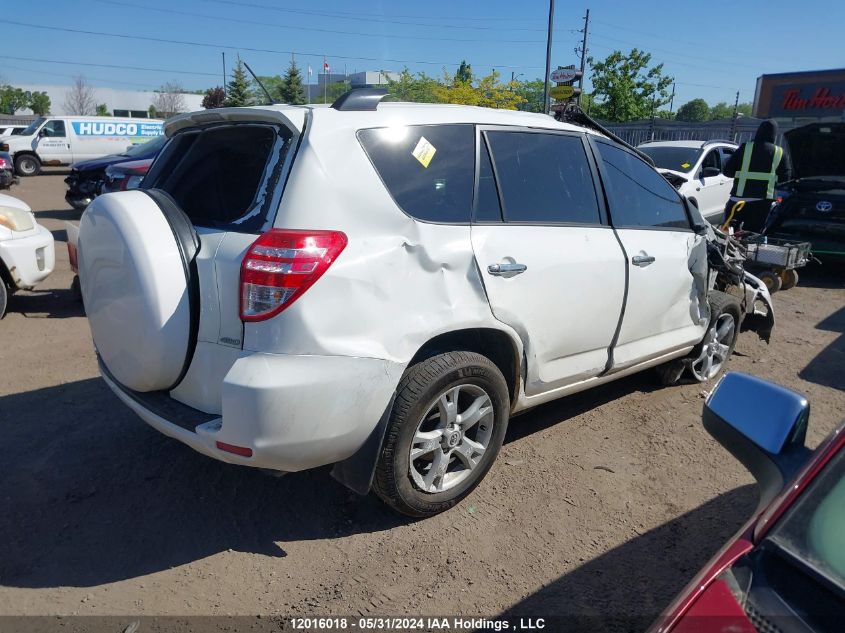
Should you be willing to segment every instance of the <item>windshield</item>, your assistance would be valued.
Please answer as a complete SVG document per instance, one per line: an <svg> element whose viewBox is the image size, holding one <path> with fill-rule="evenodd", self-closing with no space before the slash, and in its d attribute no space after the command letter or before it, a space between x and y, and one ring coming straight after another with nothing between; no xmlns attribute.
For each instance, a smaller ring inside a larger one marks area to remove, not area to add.
<svg viewBox="0 0 845 633"><path fill-rule="evenodd" d="M29 136L35 134L36 130L47 120L43 117L39 117L34 121L24 130L20 132L20 135Z"/></svg>
<svg viewBox="0 0 845 633"><path fill-rule="evenodd" d="M813 483L808 491L793 505L773 532L772 540L839 584L845 587L845 450L841 450L825 468Z"/></svg>
<svg viewBox="0 0 845 633"><path fill-rule="evenodd" d="M147 156L157 154L165 144L167 137L162 135L153 139L140 144L134 145L127 150L124 155L129 157L142 156Z"/></svg>
<svg viewBox="0 0 845 633"><path fill-rule="evenodd" d="M686 173L692 170L701 154L701 149L690 147L664 146L641 146L638 149L650 157L654 161L656 168L668 169Z"/></svg>

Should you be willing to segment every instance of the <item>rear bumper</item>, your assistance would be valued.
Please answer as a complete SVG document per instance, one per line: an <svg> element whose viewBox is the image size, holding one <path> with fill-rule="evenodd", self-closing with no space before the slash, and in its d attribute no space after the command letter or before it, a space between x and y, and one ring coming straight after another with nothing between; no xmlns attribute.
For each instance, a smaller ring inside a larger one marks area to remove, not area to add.
<svg viewBox="0 0 845 633"><path fill-rule="evenodd" d="M0 257L10 274L13 281L18 288L25 289L31 288L46 278L53 270L55 263L54 240L51 232L42 226L36 224L34 233L25 237L7 240L0 242Z"/></svg>
<svg viewBox="0 0 845 633"><path fill-rule="evenodd" d="M225 377L222 387L222 416L211 415L178 403L162 394L138 394L120 386L101 364L104 380L122 401L152 427L208 456L225 462L286 472L294 472L342 461L356 452L377 425L401 377L402 366L378 359L326 356L299 356L254 353L238 357ZM250 458L216 448L218 442L252 450ZM172 406L158 407L154 401L163 397L170 401Z"/></svg>

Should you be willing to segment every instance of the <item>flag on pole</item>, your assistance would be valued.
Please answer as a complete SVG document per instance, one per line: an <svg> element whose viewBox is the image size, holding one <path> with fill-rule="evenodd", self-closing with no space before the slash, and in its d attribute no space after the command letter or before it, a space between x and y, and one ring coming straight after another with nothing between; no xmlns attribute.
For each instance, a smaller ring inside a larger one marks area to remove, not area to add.
<svg viewBox="0 0 845 633"><path fill-rule="evenodd" d="M323 66L325 74L330 72L330 67L325 57L324 56L324 61Z"/></svg>
<svg viewBox="0 0 845 633"><path fill-rule="evenodd" d="M312 76L313 71L310 65L308 65L307 69L307 73L309 77Z"/></svg>

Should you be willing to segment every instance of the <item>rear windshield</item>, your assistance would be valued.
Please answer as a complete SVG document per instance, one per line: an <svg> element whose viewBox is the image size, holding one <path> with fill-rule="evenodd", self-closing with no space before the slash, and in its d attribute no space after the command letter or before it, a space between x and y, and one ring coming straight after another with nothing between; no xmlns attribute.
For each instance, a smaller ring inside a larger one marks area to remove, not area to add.
<svg viewBox="0 0 845 633"><path fill-rule="evenodd" d="M254 232L262 230L273 202L278 200L280 182L285 160L291 145L291 134L287 129L267 124L230 124L181 132L173 137L159 156L144 181L143 188L155 188L167 192L196 225L217 227L235 231Z"/></svg>

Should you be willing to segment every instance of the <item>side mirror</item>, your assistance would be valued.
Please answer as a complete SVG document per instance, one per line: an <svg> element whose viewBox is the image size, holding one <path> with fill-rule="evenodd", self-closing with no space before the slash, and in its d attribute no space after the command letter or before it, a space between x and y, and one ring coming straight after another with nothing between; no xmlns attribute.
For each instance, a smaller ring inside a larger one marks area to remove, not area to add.
<svg viewBox="0 0 845 633"><path fill-rule="evenodd" d="M810 405L804 396L792 390L744 373L732 372L725 375L712 392L705 403L703 414L703 426L715 439L750 471L759 485L759 507L763 507L779 494L812 452L804 445L809 417Z"/></svg>
<svg viewBox="0 0 845 633"><path fill-rule="evenodd" d="M702 223L695 223L692 227L695 234L702 236L707 234L710 227L709 223L700 224Z"/></svg>
<svg viewBox="0 0 845 633"><path fill-rule="evenodd" d="M47 136L47 132L46 128L41 128L38 132L38 137L45 137Z"/></svg>
<svg viewBox="0 0 845 633"><path fill-rule="evenodd" d="M721 172L718 168L714 167L704 167L701 171L701 177L704 178L720 176Z"/></svg>

